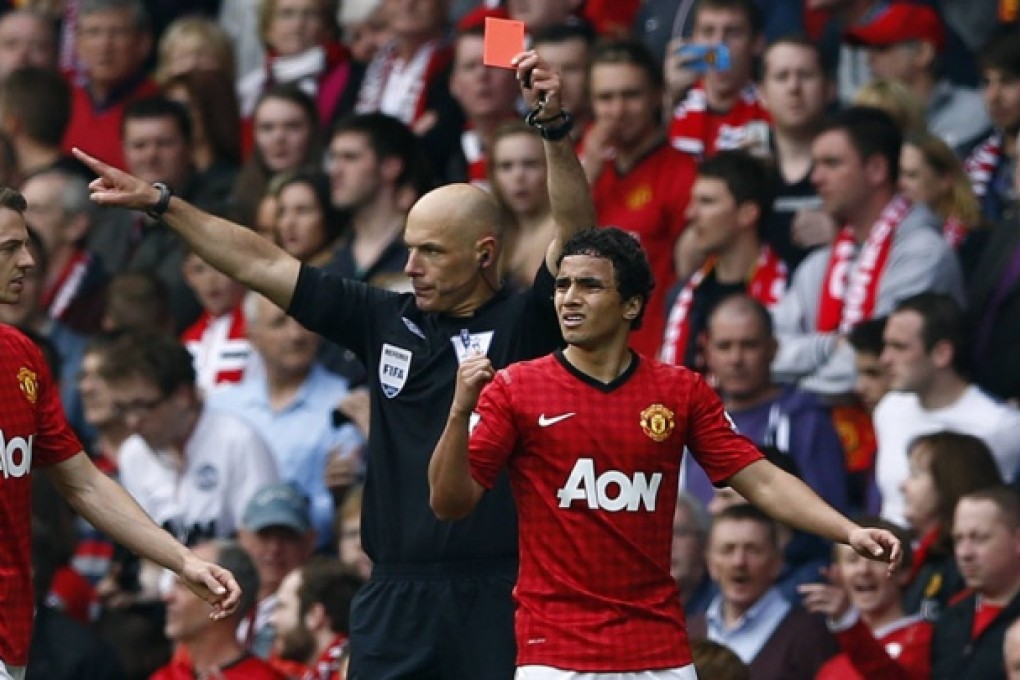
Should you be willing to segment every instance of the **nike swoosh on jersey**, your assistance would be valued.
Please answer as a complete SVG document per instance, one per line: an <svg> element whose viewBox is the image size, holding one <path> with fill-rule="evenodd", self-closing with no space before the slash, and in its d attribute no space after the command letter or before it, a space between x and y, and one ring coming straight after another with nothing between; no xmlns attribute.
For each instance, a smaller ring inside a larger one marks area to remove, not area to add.
<svg viewBox="0 0 1020 680"><path fill-rule="evenodd" d="M562 421L577 415L573 412L569 412L561 415L547 418L544 413L539 416L538 423L540 427L548 427Z"/></svg>

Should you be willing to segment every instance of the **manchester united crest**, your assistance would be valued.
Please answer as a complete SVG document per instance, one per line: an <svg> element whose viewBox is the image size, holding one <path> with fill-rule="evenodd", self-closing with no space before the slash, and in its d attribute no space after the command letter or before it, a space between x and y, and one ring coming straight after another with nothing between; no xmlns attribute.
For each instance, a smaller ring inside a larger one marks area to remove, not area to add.
<svg viewBox="0 0 1020 680"><path fill-rule="evenodd" d="M640 425L644 433L655 442L665 441L672 433L675 427L675 420L673 411L660 404L653 404L642 411L640 415Z"/></svg>
<svg viewBox="0 0 1020 680"><path fill-rule="evenodd" d="M18 373L17 377L21 391L27 400L32 404L36 403L38 395L38 385L36 373L25 367L21 367Z"/></svg>

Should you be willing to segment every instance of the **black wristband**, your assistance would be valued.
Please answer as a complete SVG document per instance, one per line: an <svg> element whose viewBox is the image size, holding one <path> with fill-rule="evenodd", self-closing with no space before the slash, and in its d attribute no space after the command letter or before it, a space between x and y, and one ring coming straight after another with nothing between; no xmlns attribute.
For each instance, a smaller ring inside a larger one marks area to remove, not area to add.
<svg viewBox="0 0 1020 680"><path fill-rule="evenodd" d="M159 198L154 206L145 212L150 217L157 220L161 218L168 209L170 200L173 195L173 191L165 184L161 182L157 182L152 185L159 190L160 194Z"/></svg>
<svg viewBox="0 0 1020 680"><path fill-rule="evenodd" d="M562 110L557 114L545 119L539 119L538 115L542 109L536 108L531 111L525 119L526 124L535 129L544 140L551 141L557 141L561 140L567 136L573 128L573 118L566 110Z"/></svg>

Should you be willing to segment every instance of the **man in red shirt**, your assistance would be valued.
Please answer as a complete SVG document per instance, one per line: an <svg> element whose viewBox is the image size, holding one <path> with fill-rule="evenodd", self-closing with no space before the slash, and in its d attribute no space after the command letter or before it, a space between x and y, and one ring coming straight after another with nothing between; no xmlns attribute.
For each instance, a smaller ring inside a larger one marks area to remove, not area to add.
<svg viewBox="0 0 1020 680"><path fill-rule="evenodd" d="M518 678L564 679L576 672L614 672L614 677L686 680L695 678L679 593L670 573L671 526L684 447L688 447L716 485L730 485L783 522L850 545L861 554L898 564L901 548L898 540L886 531L858 527L823 502L806 485L767 462L750 441L735 432L718 398L698 374L641 357L627 347L630 327L640 323L652 284L650 267L638 244L620 229L583 230L565 244L555 287L554 303L567 348L536 360L514 364L496 374L487 358L475 355L462 362L449 419L428 467L432 508L442 520L469 515L506 466L518 509L521 565L515 592Z"/></svg>
<svg viewBox="0 0 1020 680"><path fill-rule="evenodd" d="M275 652L282 660L301 663L308 668L301 680L341 680L345 677L344 666L349 652L350 606L354 595L360 584L359 579L347 571L337 559L318 558L291 571L284 579L278 592L279 602L270 619L276 631Z"/></svg>
<svg viewBox="0 0 1020 680"><path fill-rule="evenodd" d="M149 680L196 680L210 678L221 680L283 680L283 676L264 661L249 654L236 638L237 623L255 606L259 585L258 572L251 558L236 541L218 540L197 545L194 552L235 574L242 593L237 609L229 616L218 620L211 620L202 601L170 573L163 584L163 599L166 605L166 621L164 629L166 637L178 645L175 657L171 662L154 673Z"/></svg>
<svg viewBox="0 0 1020 680"><path fill-rule="evenodd" d="M684 42L675 40L667 49L665 74L670 100L676 104L668 135L670 141L675 148L698 159L709 157L720 150L738 148L765 150L769 117L753 80L754 63L764 46L761 12L754 0L699 0L695 10L692 44L706 46L723 45L729 52L729 68L710 68L699 80L697 72L689 67L689 61L679 50Z"/></svg>
<svg viewBox="0 0 1020 680"><path fill-rule="evenodd" d="M679 251L680 236L686 224L685 212L696 172L694 160L667 145L659 120L662 91L662 75L654 57L643 45L634 41L613 41L596 48L589 67L589 83L594 121L582 143L581 159L592 187L598 225L619 227L637 238L649 256L655 281L644 326L634 333L633 344L637 352L654 357L664 336L666 295L677 280L677 272L684 269L684 253Z"/></svg>
<svg viewBox="0 0 1020 680"><path fill-rule="evenodd" d="M0 325L0 531L3 547L0 551L0 680L24 678L32 626L34 602L31 579L30 501L32 468L44 468L53 483L76 511L115 541L173 571L203 599L213 605L213 617L222 618L235 608L241 593L229 571L205 561L176 542L171 536L157 526L118 484L95 468L64 418L58 392L40 350L23 335L9 326ZM14 190L0 187L0 304L13 304L19 300L33 262L28 249L28 234L23 214L27 206L24 197Z"/></svg>

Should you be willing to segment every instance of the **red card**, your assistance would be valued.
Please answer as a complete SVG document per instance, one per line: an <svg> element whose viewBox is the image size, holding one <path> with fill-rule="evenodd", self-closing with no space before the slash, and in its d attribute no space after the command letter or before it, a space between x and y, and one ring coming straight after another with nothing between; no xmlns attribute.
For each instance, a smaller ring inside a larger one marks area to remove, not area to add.
<svg viewBox="0 0 1020 680"><path fill-rule="evenodd" d="M511 59L524 50L525 23L521 21L486 17L484 28L484 42L483 63L488 66L512 69L517 68L511 64Z"/></svg>

